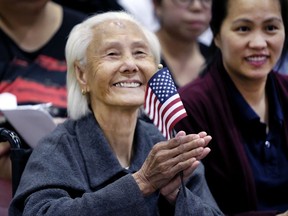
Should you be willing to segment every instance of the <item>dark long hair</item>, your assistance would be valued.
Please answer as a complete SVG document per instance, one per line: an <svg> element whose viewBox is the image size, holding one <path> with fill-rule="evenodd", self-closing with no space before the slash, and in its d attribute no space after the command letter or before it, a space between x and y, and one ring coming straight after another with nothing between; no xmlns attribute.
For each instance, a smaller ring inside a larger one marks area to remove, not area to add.
<svg viewBox="0 0 288 216"><path fill-rule="evenodd" d="M234 4L233 0L214 0L212 3L212 17L210 23L210 27L212 31L214 39L216 35L218 35L221 29L223 22L227 16L228 12L228 4ZM288 0L274 0L275 2L278 1L280 5L281 9L281 13L283 21L285 34L285 37L283 49L278 64L279 62L278 67L281 67L285 59L285 56L288 51L288 12L287 14L288 8ZM219 50L216 46L214 42L215 41L212 41L210 49L211 56L208 60L207 62L207 66L203 73L205 73L206 69L210 66L217 57L219 55L221 55Z"/></svg>

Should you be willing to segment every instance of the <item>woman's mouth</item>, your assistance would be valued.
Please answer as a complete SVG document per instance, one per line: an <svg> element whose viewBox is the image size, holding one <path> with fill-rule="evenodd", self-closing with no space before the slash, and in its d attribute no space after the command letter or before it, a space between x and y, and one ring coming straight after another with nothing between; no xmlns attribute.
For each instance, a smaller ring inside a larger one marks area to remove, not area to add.
<svg viewBox="0 0 288 216"><path fill-rule="evenodd" d="M137 82L119 82L113 85L117 87L131 88L135 88L141 86L141 83Z"/></svg>

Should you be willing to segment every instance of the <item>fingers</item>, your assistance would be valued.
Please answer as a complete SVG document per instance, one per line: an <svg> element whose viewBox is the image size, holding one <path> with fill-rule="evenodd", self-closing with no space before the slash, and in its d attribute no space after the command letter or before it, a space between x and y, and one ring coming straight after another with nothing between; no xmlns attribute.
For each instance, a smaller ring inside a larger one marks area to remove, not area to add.
<svg viewBox="0 0 288 216"><path fill-rule="evenodd" d="M203 158L209 153L209 149L203 148L202 146L205 142L202 138L200 139L191 141L191 142L181 144L171 149L166 149L156 146L152 149L150 157L150 162L158 165L157 172L161 172L167 177L173 177L179 172L187 168L198 158ZM152 175L152 171L151 172Z"/></svg>
<svg viewBox="0 0 288 216"><path fill-rule="evenodd" d="M160 193L171 203L175 203L177 196L179 192L179 188L181 188L181 180L180 175L178 175L172 179L168 184L164 186L160 189ZM200 162L195 160L192 165L185 170L183 172L183 180L186 181L192 174L198 166Z"/></svg>
<svg viewBox="0 0 288 216"><path fill-rule="evenodd" d="M176 135L175 137L177 138L181 136L185 136L187 134L183 131L179 131Z"/></svg>
<svg viewBox="0 0 288 216"><path fill-rule="evenodd" d="M185 182L188 178L190 178L192 174L196 169L200 163L201 162L197 160L196 159L194 163L193 161L193 164L185 170L183 170L183 176Z"/></svg>
<svg viewBox="0 0 288 216"><path fill-rule="evenodd" d="M199 132L198 135L202 138L208 135L207 134L205 131L201 131L203 132Z"/></svg>
<svg viewBox="0 0 288 216"><path fill-rule="evenodd" d="M176 177L171 180L168 184L164 186L160 189L160 193L164 196L168 196L172 193L173 193L178 190L181 185L181 180L179 175L176 176Z"/></svg>
<svg viewBox="0 0 288 216"><path fill-rule="evenodd" d="M185 159L190 157L198 157L203 154L202 153L204 149L207 145L211 139L211 137L209 136L201 138L200 137L199 135L186 135L188 136L176 138L179 139L178 144L179 145L173 145L173 148L170 149L170 157L176 157L179 155ZM171 144L170 148L172 146Z"/></svg>
<svg viewBox="0 0 288 216"><path fill-rule="evenodd" d="M196 158L194 157L191 158L185 159L181 159L181 161L179 162L168 164L169 165L165 164L164 163L163 167L169 167L171 168L167 168L163 169L163 173L168 177L172 177L170 179L174 178L176 176L182 171L186 169L187 169L192 166L192 165L196 160ZM172 160L176 160L178 159L174 159Z"/></svg>
<svg viewBox="0 0 288 216"><path fill-rule="evenodd" d="M196 157L197 160L202 160L204 158L210 153L211 149L209 147L205 147L203 150L202 154Z"/></svg>
<svg viewBox="0 0 288 216"><path fill-rule="evenodd" d="M205 146L211 141L211 136L207 136L206 132L201 132L198 134L192 134L186 135L185 131L179 131L173 139L166 141L157 143L153 147L141 168L137 173L133 174L133 178L134 177L144 195L147 195L162 187L172 181L172 179L177 179L178 174L182 171L185 171L185 175L187 179L191 175L193 171L197 166L198 162L195 160L199 160L207 156L210 151L211 150ZM174 180L176 181L175 185L180 185L179 180ZM172 186L171 194L175 190Z"/></svg>

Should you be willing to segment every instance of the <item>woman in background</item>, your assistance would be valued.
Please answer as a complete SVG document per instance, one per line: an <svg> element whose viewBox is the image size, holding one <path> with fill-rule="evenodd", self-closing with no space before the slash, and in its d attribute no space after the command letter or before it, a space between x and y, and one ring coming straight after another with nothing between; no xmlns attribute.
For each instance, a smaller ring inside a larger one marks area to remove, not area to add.
<svg viewBox="0 0 288 216"><path fill-rule="evenodd" d="M74 26L84 20L87 16L77 11L74 11L48 0L27 1L19 0L0 0L0 94L7 92L16 96L18 105L30 105L42 103L51 103L52 105L49 109L50 114L54 117L55 124L67 117L66 73L65 46L68 34ZM0 204L0 216L6 216L8 205L11 200L11 195L12 191L11 184L10 144L3 141L0 145L0 189L1 193ZM15 130L10 123L1 121L0 126L9 129Z"/></svg>
<svg viewBox="0 0 288 216"><path fill-rule="evenodd" d="M277 62L282 60L287 48L288 19L287 14L288 8L286 0L218 0L213 2L212 11L211 27L214 37L215 55L211 63L205 71L205 75L179 90L180 95L189 116L176 125L177 130L183 130L187 133L192 133L196 131L207 131L213 138L210 145L212 151L203 161L205 168L208 185L221 210L228 215L250 216L255 215L267 216L271 215L287 215L288 203L288 77L280 74L273 70Z"/></svg>
<svg viewBox="0 0 288 216"><path fill-rule="evenodd" d="M197 78L201 71L204 67L209 54L208 46L198 41L199 36L208 29L211 16L211 10L212 0L192 0L188 1L178 0L153 0L155 11L155 13L159 20L160 28L155 32L161 44L162 62L163 66L168 67L177 87L183 86Z"/></svg>

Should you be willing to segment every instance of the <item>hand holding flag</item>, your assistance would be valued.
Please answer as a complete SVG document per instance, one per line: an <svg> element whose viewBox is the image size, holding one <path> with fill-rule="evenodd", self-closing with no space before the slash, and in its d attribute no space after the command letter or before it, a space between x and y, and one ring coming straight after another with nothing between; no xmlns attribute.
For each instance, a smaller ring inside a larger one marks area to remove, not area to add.
<svg viewBox="0 0 288 216"><path fill-rule="evenodd" d="M148 116L158 128L163 135L169 140L172 136L173 128L178 121L187 116L187 114L177 90L177 89L168 68L163 68L154 74L148 82L148 83L145 95L144 110ZM183 172L180 172L181 183L184 193L185 198L186 196L185 187L183 179Z"/></svg>

